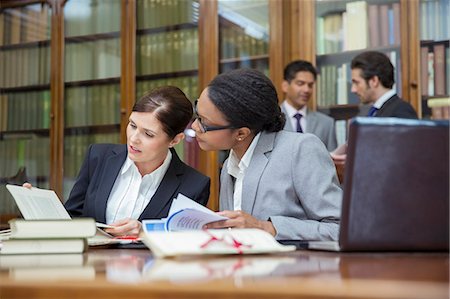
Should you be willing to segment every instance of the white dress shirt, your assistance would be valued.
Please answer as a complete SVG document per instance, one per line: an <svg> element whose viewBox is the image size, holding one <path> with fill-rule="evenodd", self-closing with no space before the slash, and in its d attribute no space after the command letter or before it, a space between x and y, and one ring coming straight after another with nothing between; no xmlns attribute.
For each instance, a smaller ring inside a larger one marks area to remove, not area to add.
<svg viewBox="0 0 450 299"><path fill-rule="evenodd" d="M106 215L106 223L110 224L120 220L128 218L133 219L138 219L141 214L150 201L160 184L170 164L172 158L172 154L169 150L167 155L162 165L152 172L143 176L139 172L137 167L134 162L127 157L115 182L107 202Z"/></svg>
<svg viewBox="0 0 450 299"><path fill-rule="evenodd" d="M242 200L242 192L243 180L245 176L245 172L249 165L255 148L260 136L259 132L254 138L252 142L240 161L233 150L230 151L228 165L228 174L235 178L233 198L233 202L234 210L241 210Z"/></svg>
<svg viewBox="0 0 450 299"><path fill-rule="evenodd" d="M297 119L293 116L298 113L302 115L302 117L300 120L300 124L303 132L306 132L307 126L306 116L307 114L307 107L306 105L299 110L297 110L285 100L282 105L284 105L285 110L287 113L286 117L286 121L290 121L294 130L296 130L297 126Z"/></svg>

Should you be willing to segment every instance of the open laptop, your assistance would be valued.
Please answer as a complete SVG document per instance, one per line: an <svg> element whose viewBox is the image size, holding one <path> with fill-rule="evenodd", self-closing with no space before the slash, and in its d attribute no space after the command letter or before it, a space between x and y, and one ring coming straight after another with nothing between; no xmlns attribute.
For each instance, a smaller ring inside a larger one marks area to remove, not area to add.
<svg viewBox="0 0 450 299"><path fill-rule="evenodd" d="M351 121L349 132L347 155L343 188L344 188L341 218L339 242L309 242L308 248L341 251L414 251L449 250L449 121L414 120L394 118L357 117Z"/></svg>

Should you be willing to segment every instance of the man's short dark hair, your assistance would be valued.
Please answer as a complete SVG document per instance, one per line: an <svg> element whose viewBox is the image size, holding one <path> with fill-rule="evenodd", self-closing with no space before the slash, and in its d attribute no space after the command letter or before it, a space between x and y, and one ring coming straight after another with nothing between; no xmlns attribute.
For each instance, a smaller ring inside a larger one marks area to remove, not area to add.
<svg viewBox="0 0 450 299"><path fill-rule="evenodd" d="M284 80L285 80L290 83L296 76L297 72L308 72L312 74L313 74L315 81L317 76L317 72L315 68L310 62L302 60L296 60L291 62L285 67L284 72Z"/></svg>
<svg viewBox="0 0 450 299"><path fill-rule="evenodd" d="M368 51L360 54L353 58L351 65L351 69L361 69L361 75L365 80L367 82L376 75L382 84L386 88L391 88L395 82L394 75L394 68L389 58L383 53L375 51Z"/></svg>

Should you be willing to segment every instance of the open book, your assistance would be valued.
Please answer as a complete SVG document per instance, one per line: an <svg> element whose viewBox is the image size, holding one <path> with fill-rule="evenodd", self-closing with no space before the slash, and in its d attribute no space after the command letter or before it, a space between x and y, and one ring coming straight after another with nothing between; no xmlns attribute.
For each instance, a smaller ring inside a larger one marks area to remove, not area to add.
<svg viewBox="0 0 450 299"><path fill-rule="evenodd" d="M70 220L72 219L55 192L51 190L36 188L34 187L30 189L25 187L13 185L6 185L6 187L13 197L21 213L25 220ZM99 228L109 227L108 225L100 223L95 223L97 227L97 231L95 236L88 238L88 245L104 245L112 243L118 243L129 242L129 240L117 240ZM21 223L22 225L26 225L26 223ZM71 225L67 223L64 225ZM47 226L50 223L46 223Z"/></svg>
<svg viewBox="0 0 450 299"><path fill-rule="evenodd" d="M272 235L265 231L260 229L215 229L213 230L195 230L185 231L165 232L145 231L141 234L141 238L145 245L150 248L155 257L160 258L169 257L203 255L245 254L259 254L293 251L297 248L292 245L283 245L277 242Z"/></svg>
<svg viewBox="0 0 450 299"><path fill-rule="evenodd" d="M180 193L173 201L169 212L169 216L160 220L145 220L142 222L144 231L169 231L192 230L197 230L202 229L203 226L208 223L228 219L227 217L221 216L211 210L192 200Z"/></svg>

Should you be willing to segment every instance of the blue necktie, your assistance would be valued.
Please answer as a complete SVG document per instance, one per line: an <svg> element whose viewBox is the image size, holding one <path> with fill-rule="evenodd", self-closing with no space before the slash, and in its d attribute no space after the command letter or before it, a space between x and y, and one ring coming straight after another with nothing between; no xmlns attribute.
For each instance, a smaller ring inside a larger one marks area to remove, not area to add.
<svg viewBox="0 0 450 299"><path fill-rule="evenodd" d="M377 112L379 109L373 106L371 106L370 110L369 108L368 116L370 117L375 116Z"/></svg>
<svg viewBox="0 0 450 299"><path fill-rule="evenodd" d="M297 121L296 131L300 133L303 133L303 131L301 127L300 120L302 118L302 114L298 113L297 112L294 116L295 119L296 117Z"/></svg>

